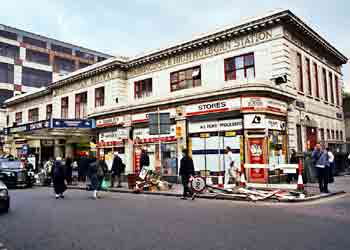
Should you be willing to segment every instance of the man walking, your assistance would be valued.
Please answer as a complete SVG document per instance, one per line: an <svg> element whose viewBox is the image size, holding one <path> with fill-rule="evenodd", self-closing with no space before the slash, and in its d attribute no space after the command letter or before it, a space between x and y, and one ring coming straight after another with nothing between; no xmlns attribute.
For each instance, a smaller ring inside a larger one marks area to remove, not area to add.
<svg viewBox="0 0 350 250"><path fill-rule="evenodd" d="M312 154L312 159L314 167L316 168L319 185L320 192L323 193L329 193L328 188L328 183L329 179L328 175L329 169L329 157L327 151L321 148L320 144L317 144Z"/></svg>
<svg viewBox="0 0 350 250"><path fill-rule="evenodd" d="M115 177L119 178L118 179L118 188L122 187L121 182L121 175L125 168L125 166L117 151L114 152L114 157L112 165L112 170L111 168L112 173L111 184L111 188L113 188L114 187Z"/></svg>
<svg viewBox="0 0 350 250"><path fill-rule="evenodd" d="M63 194L67 188L65 182L65 172L61 157L57 157L55 163L54 161L53 170L53 180L54 190L56 195L56 199L63 198L64 198L64 194Z"/></svg>
<svg viewBox="0 0 350 250"><path fill-rule="evenodd" d="M192 158L188 155L188 153L187 149L183 149L182 152L183 157L182 158L180 162L180 170L179 174L181 177L183 188L183 196L184 197L180 198L186 200L189 193L192 197L192 201L193 200L195 199L195 195L189 187L189 184L190 178L194 176L195 175L195 171L193 162Z"/></svg>
<svg viewBox="0 0 350 250"><path fill-rule="evenodd" d="M150 161L146 148L143 148L141 152L140 161L140 173L145 165L146 166L148 167L150 165Z"/></svg>
<svg viewBox="0 0 350 250"><path fill-rule="evenodd" d="M104 159L104 156L101 156L99 160L97 162L97 174L99 185L99 190L102 190L102 186L104 178L108 171L108 167Z"/></svg>

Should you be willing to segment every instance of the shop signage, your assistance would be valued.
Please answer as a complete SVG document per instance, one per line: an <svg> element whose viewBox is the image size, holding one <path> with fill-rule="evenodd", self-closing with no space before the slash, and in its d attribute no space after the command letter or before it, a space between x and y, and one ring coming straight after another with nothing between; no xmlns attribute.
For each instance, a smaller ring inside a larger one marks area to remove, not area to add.
<svg viewBox="0 0 350 250"><path fill-rule="evenodd" d="M236 110L240 110L240 99L238 98L232 98L234 99L219 100L210 102L202 103L191 105L185 107L185 112L186 116L201 115L210 113L225 112Z"/></svg>
<svg viewBox="0 0 350 250"><path fill-rule="evenodd" d="M126 128L122 128L115 131L100 133L99 136L99 142L105 142L118 141L129 138L128 137L128 132Z"/></svg>
<svg viewBox="0 0 350 250"><path fill-rule="evenodd" d="M264 139L262 138L249 138L248 149L249 159L249 163L252 164L256 164L261 165L259 164L264 164L264 153L263 149ZM263 168L250 168L249 175L250 181L253 182L259 182L264 181L264 180L266 176L266 170Z"/></svg>
<svg viewBox="0 0 350 250"><path fill-rule="evenodd" d="M215 121L197 122L193 122L189 123L189 128L188 126L189 133L211 132L222 131L226 131L241 130L242 128L242 119L231 119L227 120Z"/></svg>
<svg viewBox="0 0 350 250"><path fill-rule="evenodd" d="M242 97L242 102L241 111L248 112L255 112L259 111L260 112L264 111L265 112L267 111L281 113L286 113L288 108L287 103L274 99L266 97Z"/></svg>
<svg viewBox="0 0 350 250"><path fill-rule="evenodd" d="M28 131L36 130L39 129L50 128L50 121L48 120L44 120L46 121L40 121L33 123L28 124Z"/></svg>
<svg viewBox="0 0 350 250"><path fill-rule="evenodd" d="M113 117L105 118L101 119L97 119L96 122L96 126L97 128L104 127L119 125L125 124L124 123L125 121L124 116L115 116Z"/></svg>
<svg viewBox="0 0 350 250"><path fill-rule="evenodd" d="M135 142L143 143L144 142L149 142L149 143L161 141L172 141L176 140L176 127L175 125L171 125L170 128L170 134L154 135L150 135L149 130L149 128L138 128L134 129L133 134L133 138Z"/></svg>
<svg viewBox="0 0 350 250"><path fill-rule="evenodd" d="M268 129L273 130L279 130L283 131L286 130L286 122L284 121L272 119L266 119L266 124Z"/></svg>
<svg viewBox="0 0 350 250"><path fill-rule="evenodd" d="M231 51L254 45L268 40L272 39L273 35L272 29L268 30L257 32L241 37L235 37L231 40L220 42L207 46L196 49L188 53L184 53L179 55L164 59L158 61L153 63L149 63L130 69L128 73L128 77L131 77L149 72L160 70L177 65L183 64L199 60Z"/></svg>
<svg viewBox="0 0 350 250"><path fill-rule="evenodd" d="M94 124L92 120L78 120L60 119L53 119L52 122L52 128L91 128L95 127L93 126Z"/></svg>
<svg viewBox="0 0 350 250"><path fill-rule="evenodd" d="M150 112L146 113L140 113L131 115L131 117L132 123L136 123L147 122L149 121L149 114L152 113L156 113L154 112ZM174 118L176 115L176 109L174 108L170 108L172 109L160 110L160 113L168 113L170 114L170 118Z"/></svg>
<svg viewBox="0 0 350 250"><path fill-rule="evenodd" d="M244 129L262 129L266 128L266 122L265 115L259 114L245 114L244 117Z"/></svg>

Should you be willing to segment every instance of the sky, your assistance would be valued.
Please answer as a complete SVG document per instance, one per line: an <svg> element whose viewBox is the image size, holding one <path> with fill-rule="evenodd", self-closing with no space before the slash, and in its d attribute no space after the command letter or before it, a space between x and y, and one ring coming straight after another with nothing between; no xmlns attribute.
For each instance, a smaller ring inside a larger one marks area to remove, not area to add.
<svg viewBox="0 0 350 250"><path fill-rule="evenodd" d="M114 55L134 56L143 52L163 47L178 41L190 39L196 35L214 30L218 28L237 23L244 19L278 9L289 9L309 25L346 56L350 59L350 20L349 15L350 1L344 0L333 0L332 2L324 0L313 1L289 0L280 1L274 0L247 1L227 0L104 0L97 1L86 0L8 0L1 3L0 24L7 25L92 49ZM343 67L344 78L346 88L350 89L350 63Z"/></svg>

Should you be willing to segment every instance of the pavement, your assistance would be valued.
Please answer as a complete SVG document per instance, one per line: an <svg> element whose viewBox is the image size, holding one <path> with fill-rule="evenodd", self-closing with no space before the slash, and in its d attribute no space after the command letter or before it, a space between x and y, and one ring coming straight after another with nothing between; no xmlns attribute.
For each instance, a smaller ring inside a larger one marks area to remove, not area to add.
<svg viewBox="0 0 350 250"><path fill-rule="evenodd" d="M282 202L300 202L311 201L317 199L328 198L329 196L340 195L346 192L350 192L350 176L340 176L335 178L335 182L329 185L330 194L322 194L319 192L318 183L309 183L305 185L305 189L308 194L308 197L290 201L286 200ZM146 191L142 194L156 195L171 196L181 197L183 190L182 184L173 184L172 188L166 191L158 191L154 192ZM215 199L235 200L238 198L233 197L221 196L211 193L207 192L206 193L197 195L198 198ZM110 188L107 190L113 192L126 193L133 193L135 191L128 189L128 183L123 183L121 188ZM80 184L68 186L72 189L77 189L86 190L86 183L78 183Z"/></svg>
<svg viewBox="0 0 350 250"><path fill-rule="evenodd" d="M65 199L55 200L52 188L35 188L33 189L10 190L12 201L10 214L0 214L0 246L9 250L39 250L44 249L59 250L63 249L78 250L115 249L130 250L137 249L148 250L198 249L205 250L231 249L246 250L344 250L349 249L350 241L349 233L350 223L350 198L348 194L308 203L252 203L233 201L199 199L194 201L189 200L185 201L175 197L151 196L142 194L138 195L108 192L104 192L102 198L97 200L91 199L91 192L79 190L67 190Z"/></svg>

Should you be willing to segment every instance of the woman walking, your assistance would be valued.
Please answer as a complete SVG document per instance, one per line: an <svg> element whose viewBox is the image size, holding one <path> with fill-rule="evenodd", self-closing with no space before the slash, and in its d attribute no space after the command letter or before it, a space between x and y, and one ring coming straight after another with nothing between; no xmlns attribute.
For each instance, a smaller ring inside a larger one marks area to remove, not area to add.
<svg viewBox="0 0 350 250"><path fill-rule="evenodd" d="M94 160L89 164L88 173L89 177L91 186L90 185L92 192L93 190L93 199L97 199L97 192L99 189L99 181L97 173L97 162L98 161Z"/></svg>

